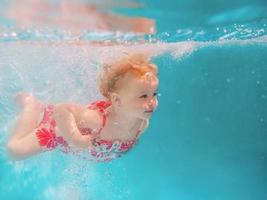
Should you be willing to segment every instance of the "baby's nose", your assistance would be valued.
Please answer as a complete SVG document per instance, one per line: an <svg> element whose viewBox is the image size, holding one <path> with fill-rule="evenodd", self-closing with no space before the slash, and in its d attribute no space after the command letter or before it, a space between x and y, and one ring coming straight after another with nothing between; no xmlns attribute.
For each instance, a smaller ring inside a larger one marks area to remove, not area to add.
<svg viewBox="0 0 267 200"><path fill-rule="evenodd" d="M151 99L148 104L148 106L149 108L154 110L157 105L157 103L155 99Z"/></svg>

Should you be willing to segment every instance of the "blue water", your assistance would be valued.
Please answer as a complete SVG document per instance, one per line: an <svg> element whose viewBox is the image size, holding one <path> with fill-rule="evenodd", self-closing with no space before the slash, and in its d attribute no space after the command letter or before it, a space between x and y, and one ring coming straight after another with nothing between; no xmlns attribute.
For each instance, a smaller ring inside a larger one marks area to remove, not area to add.
<svg viewBox="0 0 267 200"><path fill-rule="evenodd" d="M76 45L70 42L74 36L64 30L47 29L41 30L32 28L28 29L17 28L15 23L1 14L0 21L2 25L0 39L0 134L0 199L35 199L39 200L54 199L109 200L125 199L134 200L152 199L159 200L267 200L267 133L267 38L266 1L261 0L231 1L150 1L143 0L145 7L137 9L115 8L113 12L135 16L151 17L157 20L157 33L153 35L138 36L132 33L100 33L84 32L79 39L89 41L115 40L122 44L128 44L129 51L155 51L154 61L159 67L160 91L158 109L152 118L148 129L142 136L137 146L124 156L109 163L96 164L80 160L78 158L55 151L42 154L22 162L11 162L7 156L4 146L15 122L15 118L19 111L12 98L17 91L24 90L32 92L46 102L53 103L67 101L86 103L100 97L95 87L95 79L102 59L108 59L110 55L121 51L120 46L94 47L87 45ZM133 46L135 41L145 39L150 44ZM2 1L1 11L7 9L9 1Z"/></svg>

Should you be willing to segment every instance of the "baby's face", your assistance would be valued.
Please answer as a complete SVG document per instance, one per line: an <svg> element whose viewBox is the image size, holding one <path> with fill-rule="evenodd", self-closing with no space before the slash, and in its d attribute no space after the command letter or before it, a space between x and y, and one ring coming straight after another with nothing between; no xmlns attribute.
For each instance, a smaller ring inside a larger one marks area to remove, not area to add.
<svg viewBox="0 0 267 200"><path fill-rule="evenodd" d="M119 92L121 103L120 109L123 109L124 112L126 112L133 117L144 119L149 119L150 117L157 107L158 103L157 96L159 80L158 79L154 74L148 73L147 74L139 78L129 76L126 81L124 81L123 87Z"/></svg>

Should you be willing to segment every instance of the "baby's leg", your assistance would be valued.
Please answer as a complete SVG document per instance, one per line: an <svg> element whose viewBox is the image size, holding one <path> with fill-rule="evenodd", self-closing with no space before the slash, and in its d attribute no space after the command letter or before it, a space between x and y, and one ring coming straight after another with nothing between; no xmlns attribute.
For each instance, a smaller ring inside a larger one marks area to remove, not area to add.
<svg viewBox="0 0 267 200"><path fill-rule="evenodd" d="M36 137L34 132L37 127L38 119L40 114L44 109L43 103L33 96L29 94L25 93L19 93L16 97L17 102L19 103L22 109L18 119L15 125L15 127L11 137L7 145L10 155L16 159L23 159L31 155L41 152L41 148Z"/></svg>

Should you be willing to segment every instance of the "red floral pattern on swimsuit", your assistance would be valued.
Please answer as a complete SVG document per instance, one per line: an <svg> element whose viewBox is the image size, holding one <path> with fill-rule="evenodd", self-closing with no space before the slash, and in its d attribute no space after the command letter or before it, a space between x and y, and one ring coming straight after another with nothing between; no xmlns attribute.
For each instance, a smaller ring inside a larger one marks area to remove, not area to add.
<svg viewBox="0 0 267 200"><path fill-rule="evenodd" d="M69 145L62 136L57 136L55 132L56 125L56 121L52 117L54 106L49 104L45 109L42 121L40 122L39 127L36 132L36 135L38 139L40 146L44 148L44 150L50 150L54 149L58 147L61 151L66 153L71 152L77 155L79 151L72 150ZM140 131L139 129L134 140L123 141L117 140L112 141L99 138L99 136L95 138L91 141L92 144L89 149L91 160L98 162L105 162L110 161L115 158L120 157L124 153L131 149L136 143ZM88 109L97 109L101 112L103 116L102 127L97 130L93 130L89 128L79 128L79 129L83 135L90 134L94 131L99 134L105 125L106 120L106 116L105 109L112 104L109 102L103 101L99 101L93 103L89 105ZM85 156L84 159L88 159L88 156Z"/></svg>
<svg viewBox="0 0 267 200"><path fill-rule="evenodd" d="M53 105L48 105L45 109L43 118L39 125L39 127L36 132L36 135L38 139L40 146L44 148L46 150L51 150L57 147L57 146L61 146L61 151L64 152L69 152L69 146L62 136L56 136L55 131L56 125L56 121L51 117L53 113L54 107Z"/></svg>
<svg viewBox="0 0 267 200"><path fill-rule="evenodd" d="M91 153L94 157L98 159L98 161L109 161L120 156L125 153L129 150L136 144L136 140L123 141L117 140L113 141L105 140L99 138L95 138L92 142Z"/></svg>

